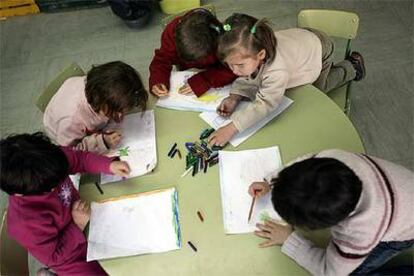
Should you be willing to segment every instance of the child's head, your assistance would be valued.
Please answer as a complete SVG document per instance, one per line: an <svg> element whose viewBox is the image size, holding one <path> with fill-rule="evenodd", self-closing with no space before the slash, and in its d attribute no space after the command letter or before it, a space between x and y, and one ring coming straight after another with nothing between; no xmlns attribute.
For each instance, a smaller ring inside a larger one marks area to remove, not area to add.
<svg viewBox="0 0 414 276"><path fill-rule="evenodd" d="M229 66L233 73L239 76L248 76L255 72L260 65L265 62L274 60L276 53L276 49L277 41L274 32L265 19L260 20L248 15L236 13L226 19L223 25L223 34L219 37L218 48L218 57Z"/></svg>
<svg viewBox="0 0 414 276"><path fill-rule="evenodd" d="M282 170L277 177L272 180L274 187L272 193L272 200L274 207L278 213L284 220L293 225L310 229L319 229L333 226L337 224L348 216L355 209L361 194L362 188L362 184L360 180L351 169L341 162L332 158L311 158L306 160L296 163Z"/></svg>
<svg viewBox="0 0 414 276"><path fill-rule="evenodd" d="M199 8L191 11L182 17L176 28L175 33L176 50L180 58L187 62L193 62L201 59L211 54L216 52L217 46L217 38L222 30L222 25L212 13L205 9Z"/></svg>
<svg viewBox="0 0 414 276"><path fill-rule="evenodd" d="M68 176L69 164L63 151L57 146L51 143L49 139L40 132L32 134L23 134L10 136L1 140L0 145L1 162L0 189L9 194L38 195L49 192Z"/></svg>
<svg viewBox="0 0 414 276"><path fill-rule="evenodd" d="M142 110L145 110L148 98L148 93L144 87L140 77L136 70L129 65L119 61L116 61L92 67L87 76L85 89L86 97L88 102L96 112L103 114L117 122L121 122L126 112L131 111L134 107L138 107Z"/></svg>

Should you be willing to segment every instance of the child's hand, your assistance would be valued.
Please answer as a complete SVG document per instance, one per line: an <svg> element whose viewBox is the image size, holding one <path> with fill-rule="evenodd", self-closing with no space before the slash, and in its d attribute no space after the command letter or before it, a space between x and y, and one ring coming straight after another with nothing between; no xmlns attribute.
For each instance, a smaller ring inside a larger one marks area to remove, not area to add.
<svg viewBox="0 0 414 276"><path fill-rule="evenodd" d="M90 208L89 204L86 202L81 200L77 200L77 201L73 203L71 212L74 223L78 226L78 228L82 231L84 230L90 218L91 211Z"/></svg>
<svg viewBox="0 0 414 276"><path fill-rule="evenodd" d="M167 88L164 84L157 84L153 86L151 90L153 94L154 94L159 97L163 97L168 96L168 92L169 92Z"/></svg>
<svg viewBox="0 0 414 276"><path fill-rule="evenodd" d="M270 190L270 185L266 182L253 182L249 187L248 191L249 195L253 197L255 196L258 198L259 198L267 194Z"/></svg>
<svg viewBox="0 0 414 276"><path fill-rule="evenodd" d="M193 91L189 84L187 84L183 85L183 86L179 88L178 93L180 94L184 94L184 95L188 94L193 93Z"/></svg>
<svg viewBox="0 0 414 276"><path fill-rule="evenodd" d="M109 148L113 148L117 146L120 142L122 137L122 135L120 131L116 130L117 131L112 131L104 133L103 136L105 143Z"/></svg>
<svg viewBox="0 0 414 276"><path fill-rule="evenodd" d="M123 161L112 161L110 165L110 170L112 174L123 177L128 177L130 173L130 168L127 162Z"/></svg>
<svg viewBox="0 0 414 276"><path fill-rule="evenodd" d="M257 236L267 239L267 241L260 243L258 246L262 248L277 245L282 245L287 239L293 231L293 227L290 225L284 225L276 223L272 221L266 220L264 224L256 224L260 231L257 230L253 233Z"/></svg>
<svg viewBox="0 0 414 276"><path fill-rule="evenodd" d="M241 100L242 98L242 96L235 94L230 94L229 96L222 100L222 101L218 107L217 108L217 112L220 116L227 117L231 115Z"/></svg>
<svg viewBox="0 0 414 276"><path fill-rule="evenodd" d="M239 132L232 122L227 125L220 128L211 134L208 139L208 143L211 145L217 145L223 147L224 147L233 136Z"/></svg>

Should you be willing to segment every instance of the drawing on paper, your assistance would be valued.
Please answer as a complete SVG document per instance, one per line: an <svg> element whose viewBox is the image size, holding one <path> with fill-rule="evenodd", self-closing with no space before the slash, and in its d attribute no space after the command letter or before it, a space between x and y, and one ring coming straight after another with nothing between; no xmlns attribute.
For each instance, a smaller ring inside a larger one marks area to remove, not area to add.
<svg viewBox="0 0 414 276"><path fill-rule="evenodd" d="M121 160L128 162L131 170L130 177L135 177L146 174L154 169L157 163L155 130L155 119L153 110L126 115L121 124L112 124L107 127L107 129L119 129L122 134L122 139L118 147L113 150L108 154L111 156L119 156ZM112 175L101 174L101 184L123 180L121 177Z"/></svg>
<svg viewBox="0 0 414 276"><path fill-rule="evenodd" d="M205 111L215 111L217 107L221 102L224 98L228 96L230 91L230 85L220 88L213 88L205 93L200 97L198 97L192 93L188 95L179 94L178 92L181 87L186 84L188 79L198 72L192 71L180 71L176 72L172 72L170 79L170 88L168 97L159 98L156 104L158 106L171 109L192 111L196 111L200 112Z"/></svg>
<svg viewBox="0 0 414 276"><path fill-rule="evenodd" d="M252 198L248 193L248 189L252 182L260 181L271 173L279 169L282 165L279 152L278 147L271 147L262 149L228 152L230 151L219 151L220 167L220 183L223 211L223 217L225 232L229 234L246 233L256 230L255 223L262 222L266 219L273 220L281 220L272 205L270 193L257 199L255 203L250 223L247 218L249 213Z"/></svg>
<svg viewBox="0 0 414 276"><path fill-rule="evenodd" d="M119 257L153 253L165 252L181 248L181 236L178 207L178 196L176 188L169 188L150 192L122 197L108 200L98 203L92 201L91 208L91 214L88 239L87 261L98 260Z"/></svg>

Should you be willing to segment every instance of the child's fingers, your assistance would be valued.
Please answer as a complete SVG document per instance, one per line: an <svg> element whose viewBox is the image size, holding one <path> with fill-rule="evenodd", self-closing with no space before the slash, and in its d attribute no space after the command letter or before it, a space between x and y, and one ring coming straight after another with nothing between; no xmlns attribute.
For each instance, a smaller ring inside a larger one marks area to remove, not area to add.
<svg viewBox="0 0 414 276"><path fill-rule="evenodd" d="M254 184L250 185L248 192L252 197L257 196L261 196L261 193L263 190L261 186L257 184L253 183Z"/></svg>
<svg viewBox="0 0 414 276"><path fill-rule="evenodd" d="M121 168L123 173L127 174L128 176L130 172L130 168L128 163L124 162L122 164L122 168Z"/></svg>
<svg viewBox="0 0 414 276"><path fill-rule="evenodd" d="M277 245L278 244L270 239L268 240L267 240L259 244L260 249L261 248L264 248Z"/></svg>
<svg viewBox="0 0 414 276"><path fill-rule="evenodd" d="M161 91L166 92L164 93L168 93L168 89L167 89L166 85L162 84L159 85Z"/></svg>
<svg viewBox="0 0 414 276"><path fill-rule="evenodd" d="M256 227L262 231L270 233L272 231L273 227L269 226L269 225L257 223L256 226Z"/></svg>
<svg viewBox="0 0 414 276"><path fill-rule="evenodd" d="M72 210L74 210L78 208L81 200L78 200L74 202L72 206Z"/></svg>
<svg viewBox="0 0 414 276"><path fill-rule="evenodd" d="M123 177L128 177L130 173L130 168L128 164L129 163L124 162L120 162L117 168L117 171L118 175L122 176Z"/></svg>
<svg viewBox="0 0 414 276"><path fill-rule="evenodd" d="M82 211L84 210L86 205L87 205L85 201L81 200L81 201L78 208L81 212Z"/></svg>
<svg viewBox="0 0 414 276"><path fill-rule="evenodd" d="M259 237L269 239L271 238L271 234L269 232L263 231L254 231L254 234Z"/></svg>
<svg viewBox="0 0 414 276"><path fill-rule="evenodd" d="M183 94L188 94L192 92L192 89L191 88L188 84L183 86L179 89L178 93Z"/></svg>

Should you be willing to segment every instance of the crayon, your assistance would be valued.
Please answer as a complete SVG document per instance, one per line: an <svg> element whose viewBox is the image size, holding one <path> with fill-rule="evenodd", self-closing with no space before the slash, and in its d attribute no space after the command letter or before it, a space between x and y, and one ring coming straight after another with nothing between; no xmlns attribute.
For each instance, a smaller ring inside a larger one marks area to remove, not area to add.
<svg viewBox="0 0 414 276"><path fill-rule="evenodd" d="M179 149L176 149L179 159L182 159L182 157L181 153Z"/></svg>
<svg viewBox="0 0 414 276"><path fill-rule="evenodd" d="M94 182L95 185L100 193L100 194L104 194L104 193L98 182Z"/></svg>
<svg viewBox="0 0 414 276"><path fill-rule="evenodd" d="M201 221L202 222L204 222L204 219L200 211L197 211L197 214L199 218Z"/></svg>
<svg viewBox="0 0 414 276"><path fill-rule="evenodd" d="M167 156L170 157L173 153L177 145L177 143L173 143L175 144L171 147L170 151L169 151Z"/></svg>
<svg viewBox="0 0 414 276"><path fill-rule="evenodd" d="M204 169L204 173L208 172L207 171L208 165L208 160L205 160Z"/></svg>
<svg viewBox="0 0 414 276"><path fill-rule="evenodd" d="M171 156L169 157L174 158L175 154L177 153L178 149L175 149L171 155Z"/></svg>
<svg viewBox="0 0 414 276"><path fill-rule="evenodd" d="M194 244L189 241L188 240L188 245L191 247L194 252L197 252L197 249L194 245Z"/></svg>
<svg viewBox="0 0 414 276"><path fill-rule="evenodd" d="M190 166L190 168L189 168L185 171L184 172L181 176L182 177L186 176L193 168Z"/></svg>

